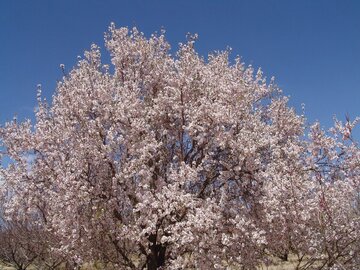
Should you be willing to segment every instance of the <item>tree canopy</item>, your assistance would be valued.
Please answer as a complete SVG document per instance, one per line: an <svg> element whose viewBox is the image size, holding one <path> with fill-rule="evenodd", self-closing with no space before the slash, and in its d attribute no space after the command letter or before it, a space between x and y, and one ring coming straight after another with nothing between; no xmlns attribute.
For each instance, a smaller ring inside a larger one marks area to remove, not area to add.
<svg viewBox="0 0 360 270"><path fill-rule="evenodd" d="M249 270L270 262L272 256L287 260L290 255L296 257L299 269L323 268L340 269L355 269L360 263L359 245L360 235L360 153L358 144L351 139L351 131L357 121L335 122L334 128L325 133L317 122L307 127L306 119L287 104L288 100L272 80L266 80L261 71L244 65L238 57L233 61L229 60L229 51L214 52L205 59L195 51L195 37L190 37L172 56L163 32L147 38L135 28L117 28L112 24L104 39L111 56L111 66L102 63L99 46L94 45L68 74L59 82L51 104L43 100L39 89L35 123L14 121L7 123L0 131L3 154L11 159L11 163L0 170L3 181L2 192L6 218L23 222L30 221L59 239L52 242L52 252L71 258L77 263L101 261L117 269L226 269L231 266Z"/></svg>

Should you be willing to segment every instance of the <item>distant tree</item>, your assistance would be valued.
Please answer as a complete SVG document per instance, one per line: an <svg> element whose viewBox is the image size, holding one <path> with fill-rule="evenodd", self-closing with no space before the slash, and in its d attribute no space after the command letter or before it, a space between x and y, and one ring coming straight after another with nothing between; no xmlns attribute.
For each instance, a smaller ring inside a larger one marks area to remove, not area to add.
<svg viewBox="0 0 360 270"><path fill-rule="evenodd" d="M16 222L12 222L2 221L0 228L0 263L4 264L8 266L14 267L18 270L25 270L38 259L43 251L42 246L37 243L41 239L39 236L39 231L34 228L30 228L23 224Z"/></svg>
<svg viewBox="0 0 360 270"><path fill-rule="evenodd" d="M55 237L50 233L43 230L43 228L28 222L10 221L1 219L0 228L0 264L11 267L13 267L18 270L23 270L35 268L41 270L50 270L61 269L59 268L65 261L65 257L50 250L58 244L55 241Z"/></svg>
<svg viewBox="0 0 360 270"><path fill-rule="evenodd" d="M118 269L225 269L230 264L245 269L253 269L275 256L286 260L289 255L297 255L299 267L311 267L320 263L327 267L355 267L359 259L359 212L355 211L356 199L359 195L360 152L356 143L351 141L351 128L355 123L348 121L344 126L338 121L333 136L327 135L316 124L311 129L309 138L304 140L305 118L296 114L273 81L267 82L260 69L255 73L251 66L245 67L238 58L232 64L227 51L210 54L207 61L197 54L194 47L196 37L190 37L187 43L181 45L175 56L171 55L163 33L147 38L136 29L116 28L112 24L106 38L106 46L110 52L113 69L101 63L100 50L95 44L58 85L51 106L42 100L40 90L35 124L10 122L1 131L3 147L13 163L1 171L4 182L3 192L12 194L6 205L6 217L21 219L36 215L42 227L55 233L59 240L56 249L78 263L98 261Z"/></svg>

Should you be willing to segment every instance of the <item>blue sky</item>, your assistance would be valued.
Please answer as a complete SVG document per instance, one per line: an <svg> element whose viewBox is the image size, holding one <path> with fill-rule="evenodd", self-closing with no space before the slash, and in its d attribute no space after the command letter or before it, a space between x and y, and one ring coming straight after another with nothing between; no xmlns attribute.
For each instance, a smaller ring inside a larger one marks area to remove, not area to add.
<svg viewBox="0 0 360 270"><path fill-rule="evenodd" d="M360 114L360 1L333 1L329 0L285 1L275 0L252 1L191 0L187 1L155 0L151 1L71 0L54 1L42 0L22 1L1 0L0 8L0 124L10 119L16 114L20 119L32 118L36 100L36 84L42 83L44 95L51 99L57 81L62 75L59 65L63 63L68 69L75 65L77 55L82 55L92 42L104 47L103 35L112 20L118 26L136 26L147 35L164 27L167 33L167 37L173 48L180 42L185 41L186 32L199 33L199 39L196 46L201 55L206 55L209 51L225 49L229 45L233 50L232 56L240 55L246 63L262 68L268 77L275 76L277 83L291 99L291 105L298 109L303 102L306 106L306 114L310 122L318 119L324 127L331 127L333 115L343 120L348 113L353 118ZM360 139L360 127L355 130L355 138Z"/></svg>

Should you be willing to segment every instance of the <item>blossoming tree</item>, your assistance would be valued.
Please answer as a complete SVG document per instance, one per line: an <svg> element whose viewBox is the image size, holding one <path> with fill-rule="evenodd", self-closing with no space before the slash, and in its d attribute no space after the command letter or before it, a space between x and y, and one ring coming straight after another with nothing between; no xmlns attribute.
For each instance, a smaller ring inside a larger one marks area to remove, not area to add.
<svg viewBox="0 0 360 270"><path fill-rule="evenodd" d="M95 44L58 85L50 105L42 99L40 86L35 124L10 122L1 129L1 139L5 153L11 160L10 165L2 168L3 187L2 193L6 198L6 217L14 219L35 219L41 227L55 234L60 240L54 251L68 256L79 262L101 261L118 269L222 269L232 266L252 269L276 256L285 260L291 255L297 255L298 267L310 267L321 264L325 267L355 267L359 260L359 196L360 154L357 144L351 141L351 129L355 123L348 121L344 125L338 122L332 136L325 133L315 124L311 129L309 139L304 139L305 119L287 105L287 100L272 81L267 82L260 70L256 72L236 59L233 64L229 59L228 51L213 53L205 60L195 52L193 36L173 56L163 33L147 38L136 29L116 28L112 24L105 39L111 56L112 66L102 64L99 49Z"/></svg>

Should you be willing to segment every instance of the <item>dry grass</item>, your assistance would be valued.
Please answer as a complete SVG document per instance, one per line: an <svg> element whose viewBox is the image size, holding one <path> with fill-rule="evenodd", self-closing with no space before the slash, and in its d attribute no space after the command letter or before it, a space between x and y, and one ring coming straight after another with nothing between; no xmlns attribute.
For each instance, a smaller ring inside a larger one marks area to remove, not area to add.
<svg viewBox="0 0 360 270"><path fill-rule="evenodd" d="M297 262L293 260L290 260L285 262L281 261L273 262L275 263L269 266L266 266L264 265L258 268L258 270L291 270L296 269L297 263Z"/></svg>
<svg viewBox="0 0 360 270"><path fill-rule="evenodd" d="M296 269L297 263L295 260L290 258L290 260L286 262L284 262L280 260L275 260L274 258L274 262L273 265L267 266L263 265L263 266L258 267L258 270L291 270ZM104 270L104 268L98 265L94 265L86 264L85 266L81 267L81 270ZM12 267L8 267L1 264L0 265L0 270L14 270L17 268ZM37 270L29 266L28 270ZM235 270L237 268L230 268Z"/></svg>

